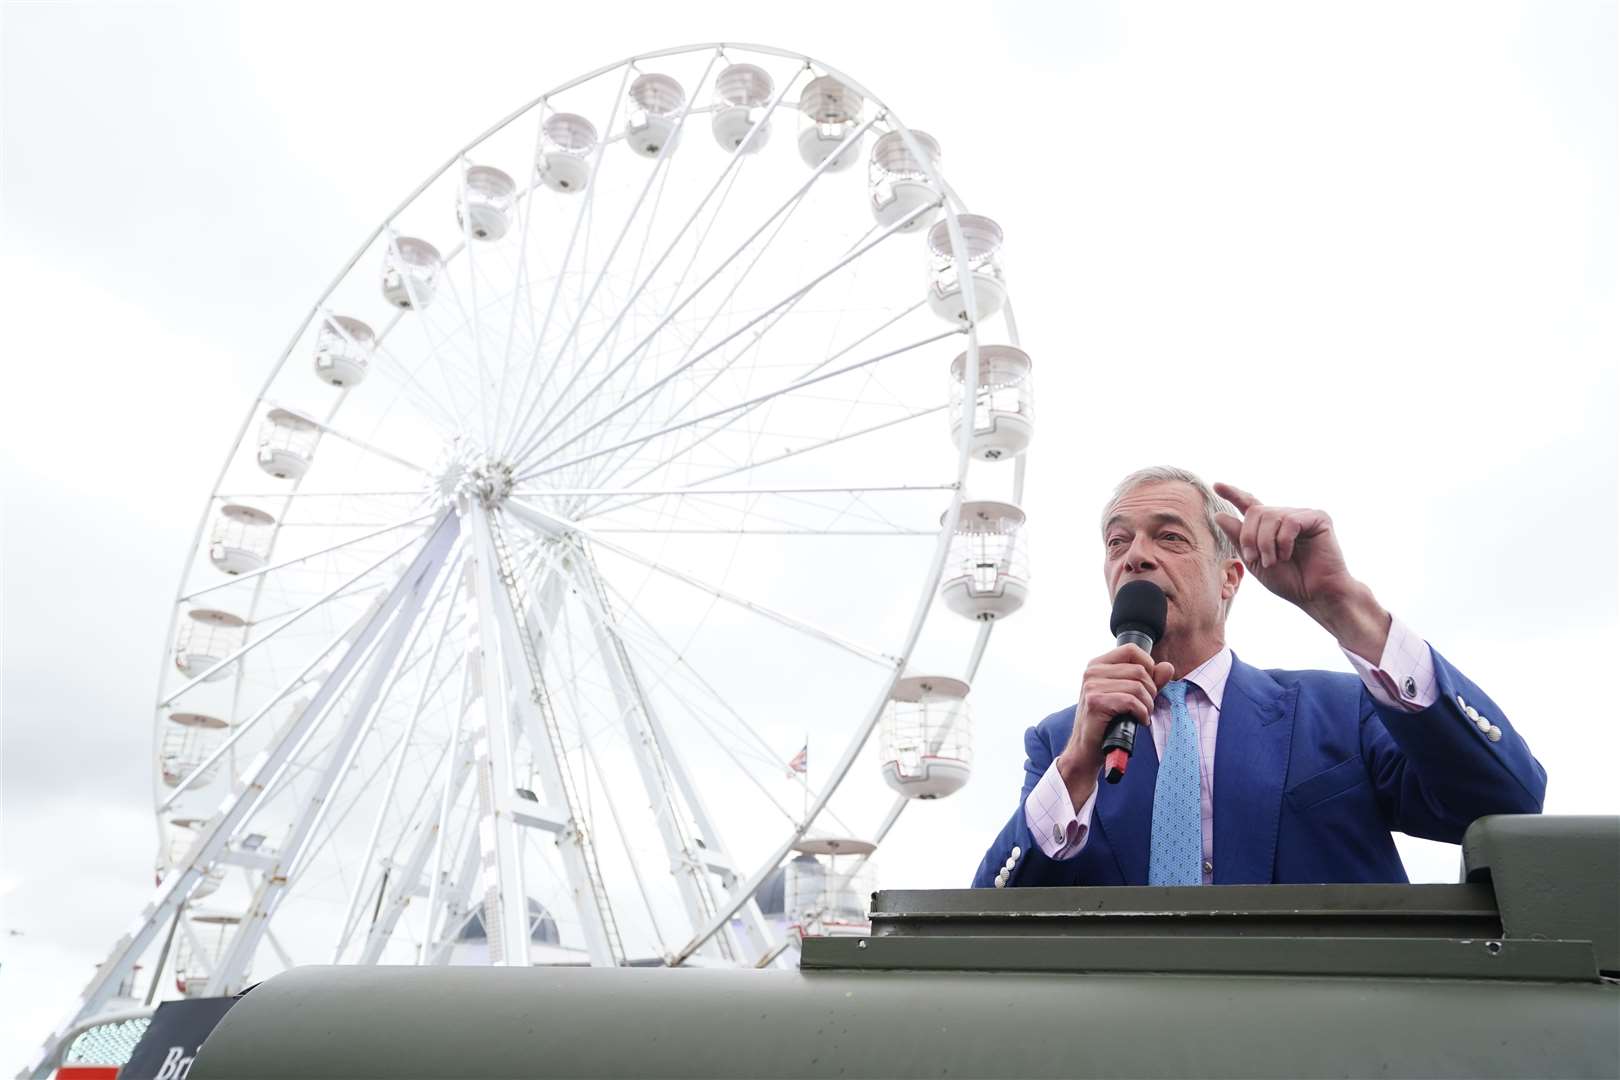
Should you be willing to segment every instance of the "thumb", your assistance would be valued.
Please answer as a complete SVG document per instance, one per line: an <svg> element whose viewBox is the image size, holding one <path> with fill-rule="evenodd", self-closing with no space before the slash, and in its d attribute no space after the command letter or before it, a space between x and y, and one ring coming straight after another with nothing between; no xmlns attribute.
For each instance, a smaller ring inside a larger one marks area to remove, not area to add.
<svg viewBox="0 0 1620 1080"><path fill-rule="evenodd" d="M1173 664L1166 662L1159 662L1155 665L1154 674L1154 679L1157 689L1162 689L1169 682L1175 678L1175 670Z"/></svg>

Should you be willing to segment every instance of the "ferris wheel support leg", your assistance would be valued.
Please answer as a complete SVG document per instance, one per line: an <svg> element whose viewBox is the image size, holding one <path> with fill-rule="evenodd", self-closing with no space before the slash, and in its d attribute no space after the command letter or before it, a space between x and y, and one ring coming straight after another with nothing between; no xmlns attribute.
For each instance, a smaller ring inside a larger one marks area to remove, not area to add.
<svg viewBox="0 0 1620 1080"><path fill-rule="evenodd" d="M660 800L664 809L656 817L694 932L713 915L716 906L708 888L708 873L716 873L726 894L734 894L738 881L725 845L680 756L647 697L617 625L607 588L588 550L580 546L575 568L584 585L590 616L626 730L646 789ZM773 944L757 904L751 897L743 907L740 932L728 926L725 939L730 960L751 964L765 955ZM673 784L685 801L706 847L691 844L679 829L679 809Z"/></svg>
<svg viewBox="0 0 1620 1080"><path fill-rule="evenodd" d="M372 925L369 929L357 963L364 965L376 964L412 897L420 889L423 872L429 857L436 849L441 826L437 818L427 818L419 824L411 853L395 877ZM469 738L463 741L450 765L447 795L452 805L459 799L475 763L473 741Z"/></svg>
<svg viewBox="0 0 1620 1080"><path fill-rule="evenodd" d="M480 888L492 965L524 965L528 964L527 897L523 875L520 827L504 805L516 788L506 660L502 647L503 590L486 510L475 502L465 510L472 531L472 575L477 607L477 636L470 642L468 662L476 665L481 677L482 708L474 711L472 735L478 780L478 833L483 866Z"/></svg>
<svg viewBox="0 0 1620 1080"><path fill-rule="evenodd" d="M414 581L414 573L444 559L458 532L455 515L447 515L437 526L410 569L396 584L385 606L365 625L354 643L299 716L249 768L242 786L227 799L214 823L204 829L188 854L158 885L154 895L97 970L64 1023L57 1026L24 1074L42 1078L48 1076L63 1034L102 1008L154 939L219 859L237 828L257 804L262 792L313 723L323 714L351 669L382 629L387 610L398 603Z"/></svg>
<svg viewBox="0 0 1620 1080"><path fill-rule="evenodd" d="M605 669L644 790L654 811L654 818L692 929L699 927L712 915L715 905L708 891L707 872L702 860L703 851L688 837L662 750L649 722L650 708L634 672L626 646L616 632L606 589L587 550L579 548L573 560L573 569L582 587L601 663ZM735 960L729 939L718 936L706 944L705 952L720 960Z"/></svg>
<svg viewBox="0 0 1620 1080"><path fill-rule="evenodd" d="M463 859L459 874L449 885L444 898L442 919L437 919L438 910L430 910L426 944L430 947L422 963L431 966L444 966L450 962L457 935L473 913L469 901L473 884L476 880L480 850L475 837L469 835L463 851ZM438 936L434 937L433 928L437 924Z"/></svg>
<svg viewBox="0 0 1620 1080"><path fill-rule="evenodd" d="M461 723L457 723L454 737L461 745L448 766L448 780L442 803L434 808L434 816L419 823L412 850L395 877L372 925L368 931L358 962L365 965L376 964L410 901L422 889L422 879L430 857L434 862L428 887L429 937L437 913L439 880L442 875L442 838L448 826L448 810L458 802L475 763L473 741L460 738ZM550 568L541 600L530 614L530 620L549 634L561 604L560 576Z"/></svg>
<svg viewBox="0 0 1620 1080"><path fill-rule="evenodd" d="M563 820L546 822L547 829L559 824L558 849L593 965L615 966L624 960L622 941L596 858L588 821L569 774L565 751L544 681L540 655L531 636L517 627L516 612L528 609L528 601L516 593L514 582L512 602L494 609L503 647L512 658L521 657L527 668L519 677L528 685L513 695L545 792L558 803ZM474 518L482 524L484 542L493 549L496 540L495 525L486 518ZM498 571L499 564L491 559L492 587L506 585ZM506 799L512 796L512 788L503 789Z"/></svg>
<svg viewBox="0 0 1620 1080"><path fill-rule="evenodd" d="M408 645L426 624L417 620L432 593L452 547L451 543L428 544L399 582L409 589L379 609L378 617L391 620L385 639L370 658L369 668L333 745L327 751L327 762L305 801L283 845L276 851L276 865L263 875L243 918L210 977L210 991L221 994L237 994L248 977L252 959L273 915L290 882L337 786L347 772L353 751L373 724L384 688L405 660Z"/></svg>

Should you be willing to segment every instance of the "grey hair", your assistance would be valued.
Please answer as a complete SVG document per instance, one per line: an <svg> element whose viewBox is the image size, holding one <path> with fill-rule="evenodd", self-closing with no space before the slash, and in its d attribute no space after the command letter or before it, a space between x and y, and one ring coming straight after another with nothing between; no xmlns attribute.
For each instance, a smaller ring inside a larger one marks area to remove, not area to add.
<svg viewBox="0 0 1620 1080"><path fill-rule="evenodd" d="M1168 466L1156 466L1135 470L1118 483L1103 511L1100 525L1105 529L1108 521L1120 500L1134 489L1146 484L1166 482L1178 482L1187 484L1195 489L1201 498L1206 526L1214 538L1216 556L1221 559L1238 559L1239 555L1235 546L1216 520L1216 513L1226 513L1241 519L1241 515L1233 504L1220 496L1196 474L1184 469Z"/></svg>

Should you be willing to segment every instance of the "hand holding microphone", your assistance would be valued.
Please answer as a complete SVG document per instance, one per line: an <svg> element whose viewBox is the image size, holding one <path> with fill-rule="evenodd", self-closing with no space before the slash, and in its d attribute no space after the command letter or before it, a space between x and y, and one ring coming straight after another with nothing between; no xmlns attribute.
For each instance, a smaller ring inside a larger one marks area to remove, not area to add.
<svg viewBox="0 0 1620 1080"><path fill-rule="evenodd" d="M1092 793L1099 772L1107 765L1109 782L1118 782L1133 747L1137 723L1149 723L1156 695L1176 674L1168 662L1155 663L1150 654L1154 642L1163 635L1167 606L1162 590L1149 581L1133 581L1121 588L1116 596L1111 627L1116 636L1116 648L1092 660L1086 667L1076 717L1068 745L1056 762L1076 808Z"/></svg>

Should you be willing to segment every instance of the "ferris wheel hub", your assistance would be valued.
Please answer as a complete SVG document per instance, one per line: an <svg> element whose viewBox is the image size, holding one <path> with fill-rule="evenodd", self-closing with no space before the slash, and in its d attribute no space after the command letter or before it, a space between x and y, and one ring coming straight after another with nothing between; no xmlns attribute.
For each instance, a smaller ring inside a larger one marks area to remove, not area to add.
<svg viewBox="0 0 1620 1080"><path fill-rule="evenodd" d="M442 500L455 505L466 506L475 501L487 509L493 509L505 501L514 489L514 466L467 439L457 439L451 443L435 473L434 486Z"/></svg>

